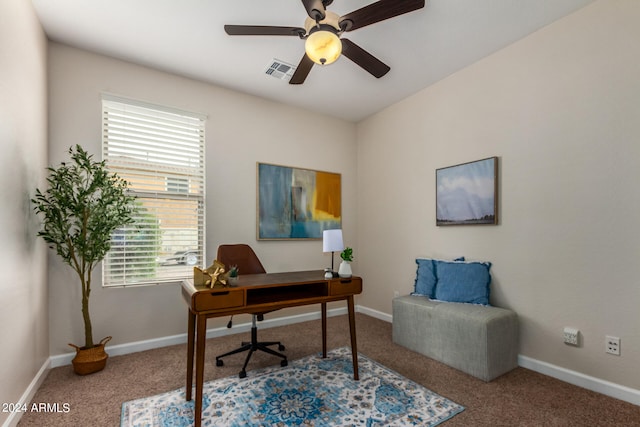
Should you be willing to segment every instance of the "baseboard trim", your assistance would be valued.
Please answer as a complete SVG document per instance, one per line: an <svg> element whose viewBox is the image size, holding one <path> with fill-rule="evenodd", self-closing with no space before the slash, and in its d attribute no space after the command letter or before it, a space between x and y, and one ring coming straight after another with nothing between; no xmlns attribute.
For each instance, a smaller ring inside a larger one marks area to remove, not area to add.
<svg viewBox="0 0 640 427"><path fill-rule="evenodd" d="M640 390L631 388L580 373L525 356L518 355L518 365L525 368L595 392L599 393L640 406ZM127 354L174 345L186 343L187 337L186 333L171 336L129 343L106 347L110 356ZM21 402L29 402L46 376L48 369L71 364L74 353L51 356L38 373L23 396ZM320 312L314 312L272 319L266 319L260 324L260 328L269 328L320 319ZM223 327L207 329L207 339L250 331L251 323L242 323L230 329ZM355 306L356 311L387 322L392 324L392 315L363 306ZM347 308L328 309L327 315L330 317L347 314ZM19 415L15 415L15 421L10 417L2 427L13 427L18 423Z"/></svg>
<svg viewBox="0 0 640 427"><path fill-rule="evenodd" d="M104 347L109 356L115 356L139 352L174 345L187 343L187 333L146 340ZM321 315L320 312L313 312L271 319L266 319L260 322L260 328L265 329L308 321L320 319ZM208 329L206 335L207 339L251 331L251 322L239 324L234 324L233 328L220 327ZM50 356L51 368L70 365L75 353L66 353L58 355ZM347 314L347 308L336 308L327 310L327 316L330 317Z"/></svg>
<svg viewBox="0 0 640 427"><path fill-rule="evenodd" d="M50 357L43 364L17 403L21 407L24 405L29 405L37 391L44 381L51 367ZM3 424L3 427L16 427L22 416L23 412L20 411L10 412L10 414Z"/></svg>
<svg viewBox="0 0 640 427"><path fill-rule="evenodd" d="M356 311L370 316L389 323L392 323L392 315L366 307L358 306Z"/></svg>
<svg viewBox="0 0 640 427"><path fill-rule="evenodd" d="M518 359L518 365L531 370L586 389L637 405L640 405L640 391L629 387L607 381L554 365L525 356L519 354Z"/></svg>
<svg viewBox="0 0 640 427"><path fill-rule="evenodd" d="M587 375L522 355L518 355L518 366L528 369L586 389L640 406L640 390L635 389ZM383 320L392 321L392 315L381 313L382 316L377 316L369 313L376 310L361 307L360 311Z"/></svg>

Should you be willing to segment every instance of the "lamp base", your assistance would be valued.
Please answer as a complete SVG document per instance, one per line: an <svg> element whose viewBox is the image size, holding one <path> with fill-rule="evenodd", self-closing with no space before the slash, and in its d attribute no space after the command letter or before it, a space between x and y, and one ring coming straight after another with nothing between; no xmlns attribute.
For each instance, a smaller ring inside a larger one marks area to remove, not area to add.
<svg viewBox="0 0 640 427"><path fill-rule="evenodd" d="M324 271L324 278L327 279L335 278L339 277L339 276L338 272L333 271L333 269L331 268L325 268Z"/></svg>

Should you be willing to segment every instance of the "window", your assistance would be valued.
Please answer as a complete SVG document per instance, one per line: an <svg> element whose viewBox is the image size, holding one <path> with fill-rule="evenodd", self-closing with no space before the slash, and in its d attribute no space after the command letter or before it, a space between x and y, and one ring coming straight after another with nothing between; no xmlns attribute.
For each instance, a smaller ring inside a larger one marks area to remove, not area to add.
<svg viewBox="0 0 640 427"><path fill-rule="evenodd" d="M103 135L103 157L110 170L129 182L130 189L136 197L137 212L133 223L115 231L112 236L112 246L103 263L103 286L124 286L178 281L192 275L194 265L201 265L204 258L205 181L204 170L204 134L205 118L201 115L143 103L103 94L102 105Z"/></svg>
<svg viewBox="0 0 640 427"><path fill-rule="evenodd" d="M172 192L189 193L189 180L184 178L166 177L166 189L168 192Z"/></svg>

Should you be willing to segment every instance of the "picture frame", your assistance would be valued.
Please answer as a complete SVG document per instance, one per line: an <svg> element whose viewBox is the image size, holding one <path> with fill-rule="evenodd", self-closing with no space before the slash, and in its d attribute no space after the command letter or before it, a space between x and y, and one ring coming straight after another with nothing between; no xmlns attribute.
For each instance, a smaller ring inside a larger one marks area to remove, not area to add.
<svg viewBox="0 0 640 427"><path fill-rule="evenodd" d="M447 167L436 169L436 226L463 225L498 225L498 157L491 157L485 159L469 162Z"/></svg>
<svg viewBox="0 0 640 427"><path fill-rule="evenodd" d="M322 238L322 234L325 229L341 229L341 174L337 173L257 162L257 207L256 234L257 240L318 240Z"/></svg>

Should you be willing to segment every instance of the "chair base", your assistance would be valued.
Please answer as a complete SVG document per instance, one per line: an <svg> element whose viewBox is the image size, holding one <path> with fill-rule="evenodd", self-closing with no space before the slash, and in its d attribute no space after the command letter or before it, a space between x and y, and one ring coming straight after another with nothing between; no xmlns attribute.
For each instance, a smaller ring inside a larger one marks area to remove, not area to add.
<svg viewBox="0 0 640 427"><path fill-rule="evenodd" d="M288 365L287 356L268 347L277 345L279 351L284 351L285 347L279 342L258 342L257 337L257 328L255 324L255 316L251 330L251 342L243 342L241 347L216 357L216 366L223 366L222 358L231 355L247 351L249 352L246 358L242 369L239 373L239 378L246 378L246 368L251 357L254 352L259 350L281 358L281 366L284 367Z"/></svg>

